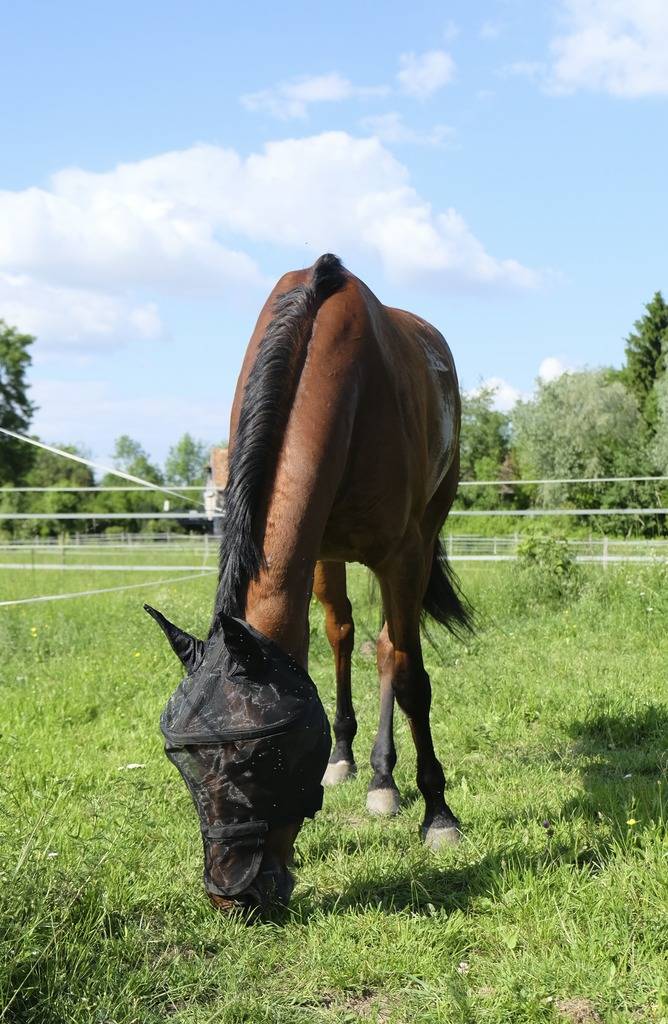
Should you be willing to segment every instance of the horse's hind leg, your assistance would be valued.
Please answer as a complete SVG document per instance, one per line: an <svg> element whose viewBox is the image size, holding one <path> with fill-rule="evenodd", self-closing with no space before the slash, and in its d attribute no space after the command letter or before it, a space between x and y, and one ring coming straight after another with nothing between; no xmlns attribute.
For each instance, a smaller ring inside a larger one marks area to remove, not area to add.
<svg viewBox="0 0 668 1024"><path fill-rule="evenodd" d="M351 659L354 646L354 628L351 605L347 597L345 562L317 562L314 577L314 591L325 612L326 633L334 655L336 678L336 711L333 726L335 742L322 783L328 785L336 784L355 774L356 769L352 748L357 726L352 700L351 685Z"/></svg>
<svg viewBox="0 0 668 1024"><path fill-rule="evenodd" d="M459 823L444 799L445 781L442 767L435 754L430 726L431 687L422 659L419 628L422 603L428 580L433 546L429 543L427 553L422 542L417 537L379 573L388 630L388 668L395 697L408 719L417 754L417 783L425 801L425 814L421 831L425 843L433 849L460 839Z"/></svg>
<svg viewBox="0 0 668 1024"><path fill-rule="evenodd" d="M393 733L394 694L392 685L394 656L393 647L389 639L386 623L377 640L377 661L380 684L380 712L378 729L371 755L371 766L374 772L367 794L367 808L370 813L378 815L393 815L398 813L400 806L399 792L394 781L393 772L397 759Z"/></svg>

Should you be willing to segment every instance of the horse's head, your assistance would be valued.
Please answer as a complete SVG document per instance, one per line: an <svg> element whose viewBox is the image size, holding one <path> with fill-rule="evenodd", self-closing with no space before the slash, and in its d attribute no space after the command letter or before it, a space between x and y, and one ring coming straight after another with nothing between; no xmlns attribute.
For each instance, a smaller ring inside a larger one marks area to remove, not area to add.
<svg viewBox="0 0 668 1024"><path fill-rule="evenodd" d="M204 886L213 904L226 911L240 907L266 910L274 903L288 903L294 884L289 870L294 842L305 816L313 816L322 804L321 780L330 751L329 725L314 685L307 673L273 643L246 623L223 614L207 643L177 628L152 607L144 606L161 627L188 673L168 702L160 720L167 756L179 770L197 807L204 846Z"/></svg>

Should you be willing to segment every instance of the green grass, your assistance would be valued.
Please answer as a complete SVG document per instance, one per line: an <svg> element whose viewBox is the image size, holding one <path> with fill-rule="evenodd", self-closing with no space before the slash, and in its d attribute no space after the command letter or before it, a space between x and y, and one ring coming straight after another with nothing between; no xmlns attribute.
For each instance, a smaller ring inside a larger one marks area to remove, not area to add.
<svg viewBox="0 0 668 1024"><path fill-rule="evenodd" d="M664 569L588 568L578 597L545 604L539 579L508 565L466 569L462 581L479 610L480 632L467 646L441 636L424 650L434 689L433 734L449 780L448 799L466 827L466 843L435 857L417 839L422 807L414 782L414 755L404 721L398 721L398 780L404 800L403 812L391 822L369 819L364 810L367 765L377 714L375 664L367 649L379 622L361 569L352 575L358 629L353 680L359 719L357 779L327 793L323 812L305 826L297 844L298 884L286 919L251 925L216 914L202 893L200 833L183 784L162 753L157 717L179 678L178 665L140 605L146 598L187 629L204 632L213 602L212 577L85 599L0 609L0 1021L16 1024L154 1024L253 1024L375 1022L651 1022L668 1021L666 896L668 876L665 806L668 718L668 581ZM3 572L3 598L140 582L139 574ZM332 665L318 609L313 608L311 669L329 712L333 707Z"/></svg>

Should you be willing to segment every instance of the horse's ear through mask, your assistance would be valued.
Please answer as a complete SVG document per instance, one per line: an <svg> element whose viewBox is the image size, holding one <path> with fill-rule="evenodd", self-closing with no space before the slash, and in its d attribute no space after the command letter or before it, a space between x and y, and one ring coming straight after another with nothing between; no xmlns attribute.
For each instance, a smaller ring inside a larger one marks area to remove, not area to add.
<svg viewBox="0 0 668 1024"><path fill-rule="evenodd" d="M253 676L267 669L268 663L267 653L262 648L244 622L220 612L216 622L217 628L221 631L226 649L232 658Z"/></svg>
<svg viewBox="0 0 668 1024"><path fill-rule="evenodd" d="M205 643L171 623L160 611L144 603L144 609L158 624L167 638L173 650L189 673L193 671L204 657Z"/></svg>

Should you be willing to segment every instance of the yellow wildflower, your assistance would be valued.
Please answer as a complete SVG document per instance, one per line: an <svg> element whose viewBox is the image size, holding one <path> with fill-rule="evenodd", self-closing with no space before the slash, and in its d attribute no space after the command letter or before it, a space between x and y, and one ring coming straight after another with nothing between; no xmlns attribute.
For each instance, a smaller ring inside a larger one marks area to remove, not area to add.
<svg viewBox="0 0 668 1024"><path fill-rule="evenodd" d="M626 821L627 825L631 827L634 826L639 823L637 819L631 818Z"/></svg>

